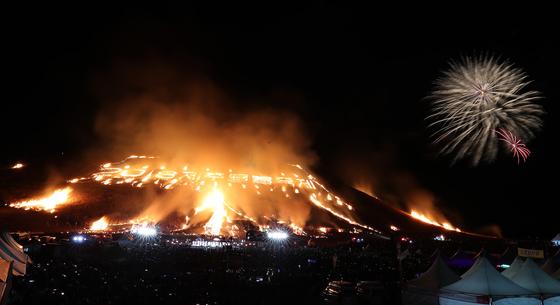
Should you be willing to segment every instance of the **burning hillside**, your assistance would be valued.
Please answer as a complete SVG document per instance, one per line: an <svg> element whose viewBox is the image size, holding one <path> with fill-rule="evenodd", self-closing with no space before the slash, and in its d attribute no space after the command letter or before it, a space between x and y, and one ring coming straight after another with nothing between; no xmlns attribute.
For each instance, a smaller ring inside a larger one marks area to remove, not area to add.
<svg viewBox="0 0 560 305"><path fill-rule="evenodd" d="M19 208L27 210L47 211L53 214L57 208L64 205L72 202L70 195L72 190L69 186L64 188L58 189L51 194L41 198L26 200L18 202L12 203L8 206L15 208Z"/></svg>
<svg viewBox="0 0 560 305"><path fill-rule="evenodd" d="M392 225L403 229L416 214L404 214L384 206L377 197L362 198L353 190L341 193L345 186L331 184L332 179L319 178L308 170L317 159L310 147L312 141L299 118L288 112L267 109L239 110L233 101L225 99L212 85L198 84L176 90L172 97L148 90L144 94L131 96L100 111L95 125L103 144L92 150L87 159L99 160L108 156L122 157L124 152L147 152L159 156L133 155L117 162L106 162L96 167L80 162L77 170L87 174L67 180L65 185L56 184L60 188L40 198L10 200L10 207L77 215L66 221L95 231L151 223L163 223L173 218L173 229L185 230L212 235L233 235L243 221L263 230L272 225L280 225L297 233L303 233L307 227L357 229L380 233L389 231ZM420 220L439 229L457 229L444 221L431 220L425 210L419 209L419 213L426 216ZM21 173L31 169L27 166L11 173ZM74 167L64 177L72 174ZM79 206L75 199L80 196Z"/></svg>
<svg viewBox="0 0 560 305"><path fill-rule="evenodd" d="M415 210L410 214L391 208L374 197L367 196L344 185L333 184L317 177L298 164L286 165L276 173L252 172L233 169L221 170L189 164L166 163L162 158L133 155L121 161L100 164L91 174L67 180L67 185L48 194L44 197L12 202L9 207L37 211L44 211L58 215L77 215L73 219L82 219L80 227L99 232L151 226L158 223L170 230L177 230L210 235L243 236L242 230L247 231L248 226L264 232L273 226L279 226L296 234L304 234L314 229L320 234L327 232L330 228L344 230L355 229L384 234L393 231L415 232L444 230L461 231L448 223L436 221L428 215ZM169 226L170 216L174 223ZM410 220L415 217L419 222ZM432 225L426 227L423 223Z"/></svg>
<svg viewBox="0 0 560 305"><path fill-rule="evenodd" d="M309 208L306 203L311 204L350 225L374 231L374 229L359 222L354 214L352 205L331 191L315 177L298 165L286 165L284 169L275 175L264 175L238 171L231 169L224 171L216 171L209 168L200 169L194 166L186 165L178 167L166 165L162 160L154 157L132 155L121 162L107 163L100 166L99 171L85 177L70 179L72 184L93 182L108 186L113 185L128 185L135 188L156 188L166 191L177 191L180 197L164 202L155 199L137 218L159 222L170 213L179 211L185 214L185 227L204 221L205 233L215 235L226 234L225 225L236 219L248 220L259 225L264 225L263 219L274 219L289 226L296 231L301 231L306 224Z"/></svg>

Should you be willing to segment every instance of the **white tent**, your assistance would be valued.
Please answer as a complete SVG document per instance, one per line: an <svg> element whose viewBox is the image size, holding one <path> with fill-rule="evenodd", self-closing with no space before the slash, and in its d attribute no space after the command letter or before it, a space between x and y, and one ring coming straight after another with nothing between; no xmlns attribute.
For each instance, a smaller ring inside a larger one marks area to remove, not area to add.
<svg viewBox="0 0 560 305"><path fill-rule="evenodd" d="M560 304L560 282L555 279L539 268L537 264L532 259L528 258L521 268L511 279L520 286L533 291L539 294L545 305Z"/></svg>
<svg viewBox="0 0 560 305"><path fill-rule="evenodd" d="M443 287L441 291L440 300L440 305L458 305L481 304L512 305L540 305L540 301L533 297L535 293L516 284L509 279L499 273L490 263L486 258L481 257L477 263L468 271L468 275L463 277L462 279L450 285Z"/></svg>
<svg viewBox="0 0 560 305"><path fill-rule="evenodd" d="M522 257L517 256L514 260L510 267L502 272L501 274L511 279L521 268L523 266L524 260Z"/></svg>
<svg viewBox="0 0 560 305"><path fill-rule="evenodd" d="M483 260L479 259L483 257L484 256L479 256L470 269L469 269L459 277L463 278L468 277L471 273L476 271L479 264L486 260Z"/></svg>
<svg viewBox="0 0 560 305"><path fill-rule="evenodd" d="M443 260L440 255L437 255L430 268L416 279L409 281L406 288L403 292L403 300L402 304L411 305L438 305L438 296L440 288L460 280L459 276L452 271Z"/></svg>
<svg viewBox="0 0 560 305"><path fill-rule="evenodd" d="M8 295L11 288L12 272L12 266L13 266L11 261L7 261L0 259L0 305L6 304Z"/></svg>
<svg viewBox="0 0 560 305"><path fill-rule="evenodd" d="M22 247L8 234L3 231L0 235L0 259L13 262L13 274L20 276L25 275L27 263L30 262L28 255L24 253Z"/></svg>

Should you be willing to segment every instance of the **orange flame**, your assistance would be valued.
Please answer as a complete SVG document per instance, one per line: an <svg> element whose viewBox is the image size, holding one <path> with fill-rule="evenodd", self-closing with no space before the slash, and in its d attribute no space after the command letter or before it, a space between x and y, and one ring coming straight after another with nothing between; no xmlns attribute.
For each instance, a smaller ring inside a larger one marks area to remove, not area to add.
<svg viewBox="0 0 560 305"><path fill-rule="evenodd" d="M102 231L107 230L107 229L109 225L108 218L105 216L104 216L99 219L91 224L90 229L92 231Z"/></svg>
<svg viewBox="0 0 560 305"><path fill-rule="evenodd" d="M225 203L222 188L232 192L239 185L241 190L248 192L252 191L259 195L265 196L265 192L282 192L282 196L286 198L308 198L311 204L353 225L366 229L379 232L373 228L357 222L352 215L354 207L335 194L326 187L316 178L311 175L299 164L286 164L285 170L295 170L295 172L280 171L277 175L264 175L260 173L238 172L232 169L225 171L214 171L207 167L201 167L173 164L169 166L159 162L157 157L132 155L121 161L101 164L99 170L86 178L75 178L67 181L73 183L92 181L105 185L126 184L139 188L155 185L165 190L169 190L180 187L186 187L201 193L208 193L207 197L199 206L194 208L195 215L205 210L212 211L212 215L205 227L206 233L214 235L220 235L225 220L231 221L228 213L232 212L238 216L256 223L255 215L246 215L243 208L236 202ZM290 221L286 221L296 233L303 231L300 227Z"/></svg>
<svg viewBox="0 0 560 305"><path fill-rule="evenodd" d="M222 229L223 223L226 218L227 214L224 204L224 196L222 192L218 189L214 188L206 197L201 205L195 209L195 213L198 213L208 209L212 209L212 215L204 227L207 233L213 235L219 235Z"/></svg>
<svg viewBox="0 0 560 305"><path fill-rule="evenodd" d="M54 213L57 207L71 202L70 194L73 190L69 187L64 188L55 190L52 194L46 197L38 199L33 199L25 201L22 201L10 204L10 207L19 208L27 210L31 209L39 211L49 211L50 213Z"/></svg>
<svg viewBox="0 0 560 305"><path fill-rule="evenodd" d="M453 226L447 222L445 222L441 223L425 215L414 210L411 210L410 216L416 219L429 224L443 228L447 230L461 232L461 230L460 229Z"/></svg>

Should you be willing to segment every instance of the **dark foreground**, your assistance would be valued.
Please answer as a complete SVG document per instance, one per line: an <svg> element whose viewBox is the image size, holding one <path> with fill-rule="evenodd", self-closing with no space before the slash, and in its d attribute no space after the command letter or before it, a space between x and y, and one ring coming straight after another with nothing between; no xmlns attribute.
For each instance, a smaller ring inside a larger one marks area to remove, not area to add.
<svg viewBox="0 0 560 305"><path fill-rule="evenodd" d="M292 247L284 245L270 244L263 247L195 249L182 245L174 245L168 242L159 241L155 243L127 246L114 242L96 242L80 244L68 242L44 242L27 246L33 263L28 266L28 275L15 279L9 303L13 305L52 304L274 304L325 304L323 292L331 280L360 281L376 281L378 288L375 299L382 304L396 304L399 298L395 254L389 243L370 244L366 246L349 245L337 248ZM330 299L331 303L373 304L371 300L353 298Z"/></svg>

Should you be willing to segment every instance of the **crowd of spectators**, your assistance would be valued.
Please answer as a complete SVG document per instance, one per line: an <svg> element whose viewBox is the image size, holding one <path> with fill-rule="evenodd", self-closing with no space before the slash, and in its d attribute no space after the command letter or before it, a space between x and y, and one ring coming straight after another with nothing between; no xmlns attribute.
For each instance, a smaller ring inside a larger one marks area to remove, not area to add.
<svg viewBox="0 0 560 305"><path fill-rule="evenodd" d="M318 304L322 302L321 293L330 281L337 280L353 281L366 280L377 280L392 284L398 279L393 249L387 242L356 244L326 248L277 243L261 243L257 246L234 247L194 248L187 243L173 243L168 240L162 240L129 242L125 244L113 241L92 241L75 243L58 239L54 242L35 241L25 244L34 262L28 266L28 274L14 282L9 304L15 305L50 304L257 304Z"/></svg>

